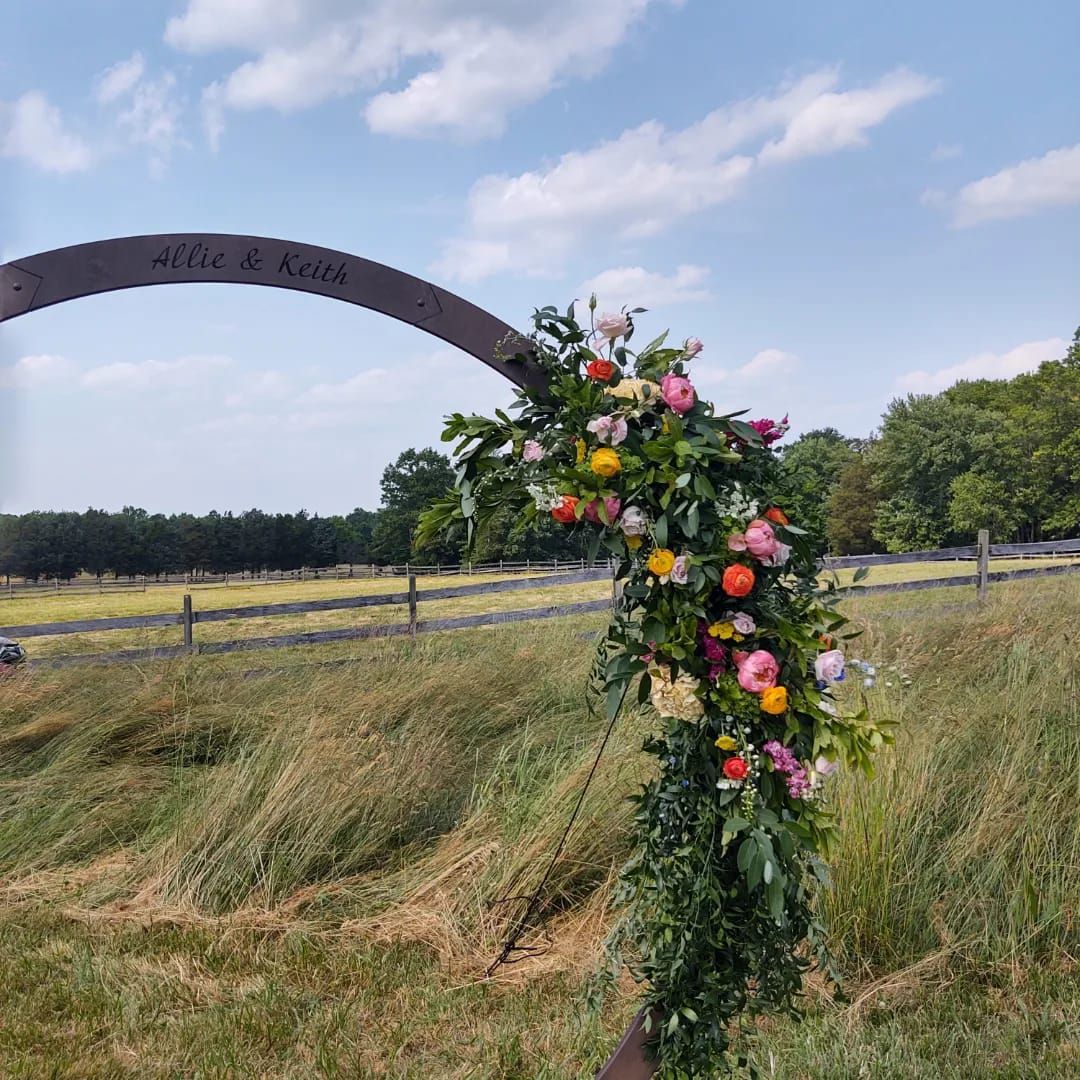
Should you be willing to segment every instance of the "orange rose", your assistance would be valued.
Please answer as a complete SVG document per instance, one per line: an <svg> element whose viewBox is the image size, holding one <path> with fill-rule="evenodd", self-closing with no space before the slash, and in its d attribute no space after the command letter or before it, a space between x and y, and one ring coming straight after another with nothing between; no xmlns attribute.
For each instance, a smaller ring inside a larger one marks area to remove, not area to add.
<svg viewBox="0 0 1080 1080"><path fill-rule="evenodd" d="M753 570L741 564L734 564L727 567L722 577L722 589L728 595L735 598L739 598L747 596L753 588L756 580Z"/></svg>
<svg viewBox="0 0 1080 1080"><path fill-rule="evenodd" d="M740 781L745 779L749 771L748 763L741 757L736 756L728 759L724 762L722 769L724 776L732 780Z"/></svg>
<svg viewBox="0 0 1080 1080"><path fill-rule="evenodd" d="M576 520L575 508L578 502L578 498L570 495L562 495L560 504L551 510L551 516L557 521L564 524L573 524Z"/></svg>
<svg viewBox="0 0 1080 1080"><path fill-rule="evenodd" d="M599 358L588 363L585 370L588 376L598 382L606 382L610 380L615 371L615 366L610 360Z"/></svg>
<svg viewBox="0 0 1080 1080"><path fill-rule="evenodd" d="M789 524L789 519L785 513L779 508L773 507L767 510L763 516L768 520L778 525L785 526Z"/></svg>

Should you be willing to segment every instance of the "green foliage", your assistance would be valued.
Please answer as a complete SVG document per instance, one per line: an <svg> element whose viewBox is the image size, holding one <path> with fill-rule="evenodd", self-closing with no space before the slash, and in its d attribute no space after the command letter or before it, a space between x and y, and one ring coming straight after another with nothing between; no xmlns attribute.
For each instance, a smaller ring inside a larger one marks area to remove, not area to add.
<svg viewBox="0 0 1080 1080"><path fill-rule="evenodd" d="M829 635L839 635L846 622L817 590L816 541L800 523L769 525L760 518L783 490L778 462L754 427L695 398L670 408L655 378L686 376L689 356L657 339L636 355L626 344L633 335L632 311L625 332L604 344L573 317L549 306L534 313L534 353L551 380L547 392L522 391L515 405L517 417L450 416L443 439L456 442L457 492L433 505L420 522L423 539L464 531L470 538L501 514L551 517L588 537L588 551L615 559L623 598L597 654L593 678L611 717L636 679L639 701L653 701L661 722L644 746L655 762L654 774L635 798L635 848L615 894L623 913L610 941L609 985L624 962L639 982L659 1024L652 1033L666 1078L711 1076L731 1061L731 1023L747 1012L793 1011L806 969L828 964L811 902L833 829L809 763L820 757L869 772L871 754L890 738L863 715L845 716L836 709L828 685L815 681L815 661ZM735 676L736 653L719 641L734 637L733 611L753 623L733 645L774 658L786 699L766 712L766 699L743 688ZM757 557L728 543L751 524L779 543ZM781 772L765 745L788 748L804 784ZM752 589L739 590L724 576L737 568L751 575ZM598 357L611 363L610 373L589 374Z"/></svg>
<svg viewBox="0 0 1080 1080"><path fill-rule="evenodd" d="M782 451L779 482L782 486L783 504L790 517L798 522L812 537L825 538L830 517L828 503L843 470L858 458L861 447L859 440L843 436L833 427L806 432Z"/></svg>
<svg viewBox="0 0 1080 1080"><path fill-rule="evenodd" d="M873 534L874 519L879 498L868 453L864 452L855 456L841 470L826 503L826 535L830 552L835 555L864 554L879 551L879 546Z"/></svg>

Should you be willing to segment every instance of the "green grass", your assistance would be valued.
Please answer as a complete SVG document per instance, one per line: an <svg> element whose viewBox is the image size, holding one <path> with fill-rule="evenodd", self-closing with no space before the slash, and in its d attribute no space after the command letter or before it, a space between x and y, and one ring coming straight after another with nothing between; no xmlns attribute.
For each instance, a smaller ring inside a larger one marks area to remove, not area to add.
<svg viewBox="0 0 1080 1080"><path fill-rule="evenodd" d="M635 1008L629 984L598 1021L583 1019L579 995L609 921L608 887L627 850L628 795L641 775L644 715L623 718L548 894L548 951L485 982L481 976L504 936L511 913L495 901L536 883L591 761L601 724L582 707L594 618L400 640L112 668L20 673L0 687L0 1076L25 1077L393 1077L574 1078L591 1075ZM845 776L833 794L845 828L833 862L833 887L818 898L848 984L848 1002L834 1002L811 982L806 1022L762 1021L754 1053L764 1076L789 1078L1074 1077L1080 1069L1080 932L1080 714L1074 628L1080 615L1080 582L1070 579L997 586L984 609L941 606L950 590L852 600L848 609L869 628L856 652L879 665L870 707L902 725L872 784ZM887 619L898 598L917 615Z"/></svg>

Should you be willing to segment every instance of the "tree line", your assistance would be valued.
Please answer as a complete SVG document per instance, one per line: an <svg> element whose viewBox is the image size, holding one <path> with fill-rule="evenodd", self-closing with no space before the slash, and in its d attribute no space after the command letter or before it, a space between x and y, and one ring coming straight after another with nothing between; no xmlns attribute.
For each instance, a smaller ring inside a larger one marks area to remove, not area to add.
<svg viewBox="0 0 1080 1080"><path fill-rule="evenodd" d="M1027 542L1080 536L1080 333L1079 329L1064 357L1009 380L964 380L937 394L908 395L890 402L877 432L865 439L846 437L831 427L806 433L783 451L789 514L812 532L825 538L825 548L834 554L921 550L971 543L980 528L987 528L995 542Z"/></svg>
<svg viewBox="0 0 1080 1080"><path fill-rule="evenodd" d="M962 381L938 394L911 395L891 401L876 432L867 438L846 436L832 427L807 432L782 450L783 506L793 521L822 539L820 551L842 554L929 549L971 542L980 528L988 528L994 541L1031 541L1080 535L1080 329L1064 357L1009 380ZM417 555L411 540L420 512L453 483L451 461L438 451L409 449L385 467L381 481L381 505L376 511L357 508L347 515L272 514L261 511L163 515L128 506L116 514L98 510L0 515L0 575L68 579L79 573L119 576L277 571L345 563L403 564L408 561L456 563L463 557L481 561L578 558L584 551L577 534L542 518L531 524L507 517L493 521L469 554L446 543Z"/></svg>
<svg viewBox="0 0 1080 1080"><path fill-rule="evenodd" d="M301 510L295 513L268 513L254 508L238 514L214 511L202 516L185 513L164 515L129 506L116 513L92 508L84 512L37 511L21 515L0 515L0 576L31 579L70 579L81 573L127 577L138 575L252 573L344 564L402 564L419 559L410 542L420 512L451 485L453 474L449 459L438 451L409 449L385 467L381 482L382 504L376 511L357 508L345 515L320 516ZM544 522L538 530L517 530L507 521L483 539L479 549L464 557L478 560L576 558L582 553L576 539ZM423 562L457 563L463 552L443 544L423 553Z"/></svg>

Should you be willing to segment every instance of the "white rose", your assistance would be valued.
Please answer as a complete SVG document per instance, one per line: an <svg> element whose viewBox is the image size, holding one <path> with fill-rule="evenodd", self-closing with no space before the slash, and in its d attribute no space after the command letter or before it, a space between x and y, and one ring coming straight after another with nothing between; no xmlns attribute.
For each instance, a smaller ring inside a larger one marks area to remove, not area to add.
<svg viewBox="0 0 1080 1080"><path fill-rule="evenodd" d="M629 320L627 315L621 314L603 313L596 320L595 327L599 334L610 340L624 336L629 328Z"/></svg>
<svg viewBox="0 0 1080 1080"><path fill-rule="evenodd" d="M643 536L648 530L648 520L641 508L631 506L624 509L619 524L625 536Z"/></svg>

